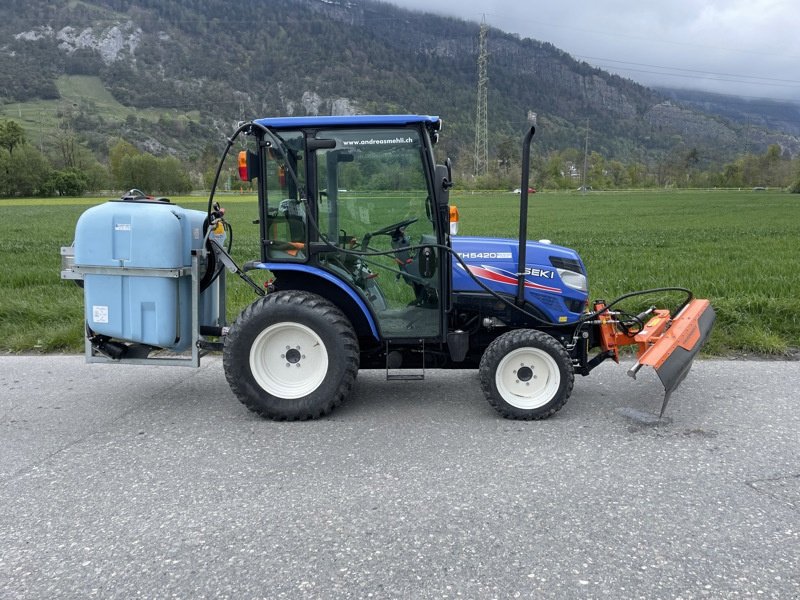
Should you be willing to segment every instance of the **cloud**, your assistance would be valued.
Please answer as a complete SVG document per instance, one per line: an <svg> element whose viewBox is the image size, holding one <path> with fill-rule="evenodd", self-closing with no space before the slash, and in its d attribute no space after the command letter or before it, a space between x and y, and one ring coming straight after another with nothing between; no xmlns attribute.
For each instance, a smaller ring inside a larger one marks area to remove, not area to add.
<svg viewBox="0 0 800 600"><path fill-rule="evenodd" d="M800 76L796 65L800 62L800 37L795 33L798 11L796 0L666 0L655 3L646 3L639 0L611 0L601 3L585 0L578 0L567 3L533 3L528 0L487 1L463 0L456 4L446 0L391 0L394 4L412 9L444 14L478 22L485 16L487 23L496 28L549 43L588 63L647 85L694 88L746 96L800 100Z"/></svg>

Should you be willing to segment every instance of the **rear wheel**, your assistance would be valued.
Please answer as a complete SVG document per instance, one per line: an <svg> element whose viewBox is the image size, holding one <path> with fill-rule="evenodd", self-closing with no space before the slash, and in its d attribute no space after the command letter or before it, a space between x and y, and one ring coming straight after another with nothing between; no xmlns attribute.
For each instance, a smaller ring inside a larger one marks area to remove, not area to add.
<svg viewBox="0 0 800 600"><path fill-rule="evenodd" d="M508 332L500 336L489 345L481 359L479 374L482 388L487 399L498 412L507 418L526 420L547 418L556 412L566 403L574 385L574 373L571 360L563 346L551 336L536 330L522 329Z"/></svg>
<svg viewBox="0 0 800 600"><path fill-rule="evenodd" d="M242 312L226 336L223 357L224 370L231 389L243 404L260 415L277 420L302 420L315 418L327 414L348 395L354 384L359 364L358 343L350 322L335 305L315 294L299 291L285 291L269 294L253 303Z"/></svg>

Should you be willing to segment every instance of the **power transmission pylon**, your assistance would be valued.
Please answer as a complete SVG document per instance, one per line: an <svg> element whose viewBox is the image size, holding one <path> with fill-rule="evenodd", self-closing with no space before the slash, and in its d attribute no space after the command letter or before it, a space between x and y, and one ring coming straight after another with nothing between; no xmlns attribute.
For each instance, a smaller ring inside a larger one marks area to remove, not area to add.
<svg viewBox="0 0 800 600"><path fill-rule="evenodd" d="M589 128L589 120L587 117L586 129L585 144L584 161L582 177L582 194L586 194L587 190L587 181L588 159Z"/></svg>
<svg viewBox="0 0 800 600"><path fill-rule="evenodd" d="M480 29L479 42L477 104L475 138L475 176L486 174L488 166L488 72L487 68L488 62L487 39L488 28L484 17Z"/></svg>

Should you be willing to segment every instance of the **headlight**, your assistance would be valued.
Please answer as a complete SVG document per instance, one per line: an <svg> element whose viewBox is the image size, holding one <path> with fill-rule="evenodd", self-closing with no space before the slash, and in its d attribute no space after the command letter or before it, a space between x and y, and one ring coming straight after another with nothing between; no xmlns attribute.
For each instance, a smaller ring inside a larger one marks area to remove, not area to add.
<svg viewBox="0 0 800 600"><path fill-rule="evenodd" d="M558 274L564 284L570 288L584 292L588 292L587 280L585 275L577 272L565 269L557 268Z"/></svg>

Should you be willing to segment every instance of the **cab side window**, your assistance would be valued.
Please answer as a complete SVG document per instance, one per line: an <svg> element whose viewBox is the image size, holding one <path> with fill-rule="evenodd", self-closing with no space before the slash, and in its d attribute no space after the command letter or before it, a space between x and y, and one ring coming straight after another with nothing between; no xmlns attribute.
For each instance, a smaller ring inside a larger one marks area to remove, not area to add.
<svg viewBox="0 0 800 600"><path fill-rule="evenodd" d="M280 137L272 142L272 147L267 151L266 170L267 210L266 220L267 257L271 259L304 261L307 257L308 221L304 202L301 196L305 187L305 174L303 133L297 132L281 132ZM297 182L292 173L298 178Z"/></svg>

